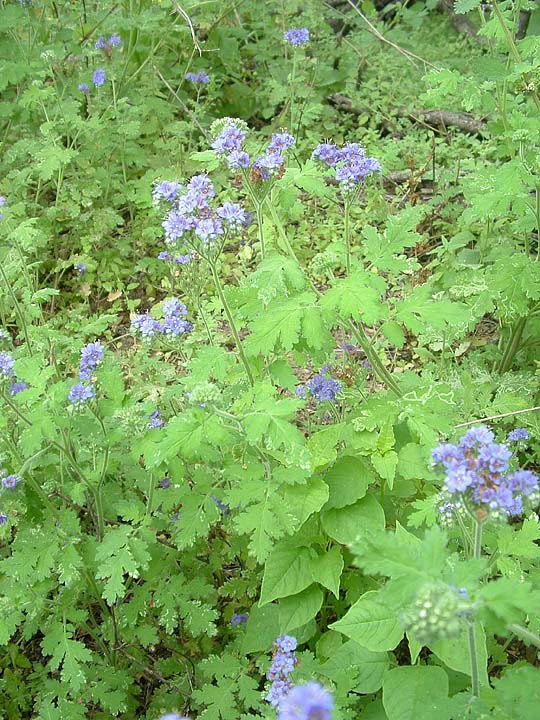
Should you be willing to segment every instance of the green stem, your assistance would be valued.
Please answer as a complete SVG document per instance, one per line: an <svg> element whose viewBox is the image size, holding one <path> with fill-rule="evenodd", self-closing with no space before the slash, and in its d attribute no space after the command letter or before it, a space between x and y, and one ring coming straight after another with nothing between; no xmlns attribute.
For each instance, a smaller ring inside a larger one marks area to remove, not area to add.
<svg viewBox="0 0 540 720"><path fill-rule="evenodd" d="M3 267L3 263L0 261L0 273L11 297L13 301L16 312L19 318L28 349L29 355L32 356L32 350L27 328L23 313L19 304L19 303Z"/></svg>
<svg viewBox="0 0 540 720"><path fill-rule="evenodd" d="M512 327L509 340L506 346L499 364L498 369L499 373L502 374L506 372L511 368L514 358L520 347L523 332L528 318L526 317L522 317L514 323Z"/></svg>
<svg viewBox="0 0 540 720"><path fill-rule="evenodd" d="M468 628L468 633L469 653L471 672L471 693L473 698L479 697L480 693L479 683L478 656L475 632L475 627L474 622L470 622ZM482 548L482 539L483 525L474 518L474 535L473 558L478 560L481 556Z"/></svg>
<svg viewBox="0 0 540 720"><path fill-rule="evenodd" d="M258 238L260 243L261 255L261 259L264 260L265 258L265 245L264 241L263 218L263 203L257 201L255 204L256 218L257 218Z"/></svg>
<svg viewBox="0 0 540 720"><path fill-rule="evenodd" d="M216 267L215 262L209 262L214 283L217 292L226 315L232 332L234 337L238 352L251 386L255 385L252 373L246 357L243 348L234 320L223 291L220 279Z"/></svg>
<svg viewBox="0 0 540 720"><path fill-rule="evenodd" d="M383 383L399 397L401 397L402 393L397 383L390 372L387 369L377 353L373 348L365 332L361 326L357 326L349 319L343 323L352 333L364 351L372 367L374 372Z"/></svg>
<svg viewBox="0 0 540 720"><path fill-rule="evenodd" d="M351 254L350 231L350 207L351 203L345 198L344 205L344 236L346 252L346 271L347 277L350 273L351 267Z"/></svg>
<svg viewBox="0 0 540 720"><path fill-rule="evenodd" d="M296 53L293 48L293 58L292 69L290 79L290 88L291 92L290 97L290 129L293 134L294 130L294 111L295 89L296 61Z"/></svg>
<svg viewBox="0 0 540 720"><path fill-rule="evenodd" d="M526 642L540 648L540 638L537 634L518 624L509 624L508 629L521 639Z"/></svg>
<svg viewBox="0 0 540 720"><path fill-rule="evenodd" d="M493 0L493 8L507 41L514 60L517 64L521 64L522 60L512 35L507 25L504 17L498 5L497 0ZM540 100L535 90L533 88L530 92L532 98L538 111L540 111ZM529 73L525 73L523 77L526 83L530 82L531 78Z"/></svg>

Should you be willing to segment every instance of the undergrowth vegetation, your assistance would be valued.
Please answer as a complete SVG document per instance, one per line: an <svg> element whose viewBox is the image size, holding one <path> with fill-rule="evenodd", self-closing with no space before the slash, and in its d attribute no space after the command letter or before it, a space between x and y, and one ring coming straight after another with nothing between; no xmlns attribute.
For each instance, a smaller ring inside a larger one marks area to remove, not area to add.
<svg viewBox="0 0 540 720"><path fill-rule="evenodd" d="M537 719L540 700L539 372L540 314L540 18L533 14L526 36L515 38L523 2L462 0L446 15L432 0L376 8L372 3L137 0L0 0L0 719L159 718L326 720ZM457 32L455 20L466 18L477 34Z"/></svg>

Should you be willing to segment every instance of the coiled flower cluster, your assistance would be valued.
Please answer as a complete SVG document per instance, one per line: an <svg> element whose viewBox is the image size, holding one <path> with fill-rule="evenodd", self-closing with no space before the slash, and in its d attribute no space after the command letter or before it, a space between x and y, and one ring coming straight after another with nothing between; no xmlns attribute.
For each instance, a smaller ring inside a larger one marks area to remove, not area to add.
<svg viewBox="0 0 540 720"><path fill-rule="evenodd" d="M161 320L156 319L148 312L134 316L131 323L131 327L133 331L140 334L144 340L150 340L157 335L165 335L176 337L182 334L189 333L194 329L192 323L186 320L187 310L186 306L180 302L178 298L174 297L163 303L162 307L163 317Z"/></svg>
<svg viewBox="0 0 540 720"><path fill-rule="evenodd" d="M240 232L246 221L246 214L243 208L238 204L227 202L216 208L212 207L210 202L215 196L214 187L208 175L203 174L192 177L185 188L176 181L164 181L154 185L153 196L155 204L166 202L170 208L162 225L165 231L165 242L170 247L174 247L180 242L187 245L204 258L212 260L219 254L226 239Z"/></svg>
<svg viewBox="0 0 540 720"><path fill-rule="evenodd" d="M273 134L265 151L253 159L243 148L247 135L247 125L242 121L232 118L224 118L214 123L211 128L214 139L210 146L218 155L223 156L231 169L240 169L249 173L249 177L252 183L260 183L281 175L285 166L285 158L284 153L296 143L293 136L283 131Z"/></svg>
<svg viewBox="0 0 540 720"><path fill-rule="evenodd" d="M380 171L381 167L379 162L375 158L367 157L364 149L357 143L347 143L340 149L334 144L326 142L318 145L312 153L312 157L330 168L334 169L335 179L339 184L341 190L344 195L354 195L357 191L359 186L369 174Z"/></svg>
<svg viewBox="0 0 540 720"><path fill-rule="evenodd" d="M83 347L80 354L79 373L79 378L80 382L72 386L69 392L68 398L71 403L75 405L82 405L95 396L95 393L91 384L94 372L101 363L104 355L104 346L98 342L88 344Z"/></svg>
<svg viewBox="0 0 540 720"><path fill-rule="evenodd" d="M283 33L285 34L283 36L285 41L294 46L300 46L309 42L310 36L309 30L306 28L293 28Z"/></svg>
<svg viewBox="0 0 540 720"><path fill-rule="evenodd" d="M493 517L505 517L520 514L523 510L525 501L532 505L540 499L538 478L533 472L526 470L510 471L510 462L514 453L504 444L496 443L492 432L486 426L478 426L467 431L457 444L443 443L432 451L433 461L446 470L445 485L449 500L464 504L466 508L479 522L483 522L489 514Z"/></svg>
<svg viewBox="0 0 540 720"><path fill-rule="evenodd" d="M265 699L272 705L276 707L282 702L292 688L293 685L289 677L298 661L295 652L297 645L296 638L286 635L282 635L275 640L273 648L273 658L271 666L267 673L267 678L272 684Z"/></svg>
<svg viewBox="0 0 540 720"><path fill-rule="evenodd" d="M464 626L464 621L472 617L473 607L468 598L468 594L465 588L457 589L441 582L439 583L429 583L420 588L413 606L402 617L405 627L414 634L414 638L425 644L453 637L460 634Z"/></svg>

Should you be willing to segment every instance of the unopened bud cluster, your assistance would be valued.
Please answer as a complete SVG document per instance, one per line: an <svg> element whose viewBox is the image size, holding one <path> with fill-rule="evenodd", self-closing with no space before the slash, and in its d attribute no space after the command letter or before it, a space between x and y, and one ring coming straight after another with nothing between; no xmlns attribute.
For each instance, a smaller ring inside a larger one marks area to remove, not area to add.
<svg viewBox="0 0 540 720"><path fill-rule="evenodd" d="M459 635L464 626L464 621L471 617L473 608L468 598L466 588L456 589L443 583L430 583L423 586L418 593L414 605L403 615L403 620L406 627L418 641L427 644Z"/></svg>

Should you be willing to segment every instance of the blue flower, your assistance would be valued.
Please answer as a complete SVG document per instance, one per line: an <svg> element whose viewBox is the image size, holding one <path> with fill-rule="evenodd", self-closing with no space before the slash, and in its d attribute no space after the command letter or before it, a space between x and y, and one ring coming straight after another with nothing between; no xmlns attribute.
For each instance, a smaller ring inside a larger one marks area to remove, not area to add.
<svg viewBox="0 0 540 720"><path fill-rule="evenodd" d="M7 200L5 196L0 196L0 207L3 207L7 202ZM2 220L4 216L3 213L0 212L0 220Z"/></svg>
<svg viewBox="0 0 540 720"><path fill-rule="evenodd" d="M246 168L249 166L250 161L250 157L248 153L244 151L240 150L233 150L228 154L226 158L228 165L231 169Z"/></svg>
<svg viewBox="0 0 540 720"><path fill-rule="evenodd" d="M369 174L380 171L380 164L375 158L367 157L363 148L357 143L348 143L341 149L331 143L322 143L316 147L311 156L322 162L328 167L335 168L335 178L340 184L344 193L354 191L357 185L363 182Z"/></svg>
<svg viewBox="0 0 540 720"><path fill-rule="evenodd" d="M165 423L161 417L161 413L159 409L155 409L149 416L150 419L147 425L147 429L156 429L164 426ZM169 484L170 486L170 481Z"/></svg>
<svg viewBox="0 0 540 720"><path fill-rule="evenodd" d="M70 402L76 405L80 405L85 403L90 399L95 397L95 393L92 388L92 387L83 383L78 383L71 387L69 393L68 398Z"/></svg>
<svg viewBox="0 0 540 720"><path fill-rule="evenodd" d="M183 716L181 716L177 713L173 712L172 713L168 713L160 717L159 720L188 720L190 719Z"/></svg>
<svg viewBox="0 0 540 720"><path fill-rule="evenodd" d="M107 39L103 36L99 36L94 45L94 48L98 50L104 50L107 46Z"/></svg>
<svg viewBox="0 0 540 720"><path fill-rule="evenodd" d="M190 72L186 73L185 78L188 81L198 84L208 84L210 79L208 75L202 71L197 73Z"/></svg>
<svg viewBox="0 0 540 720"><path fill-rule="evenodd" d="M338 394L341 392L342 388L341 384L333 378L328 376L328 371L326 368L322 368L319 374L315 376L308 381L307 386L314 398L318 402L335 401Z"/></svg>
<svg viewBox="0 0 540 720"><path fill-rule="evenodd" d="M507 439L508 442L517 442L529 440L530 436L528 432L525 428L516 428L508 434Z"/></svg>
<svg viewBox="0 0 540 720"><path fill-rule="evenodd" d="M8 352L0 351L0 377L9 378L14 377L14 359Z"/></svg>
<svg viewBox="0 0 540 720"><path fill-rule="evenodd" d="M273 649L273 658L272 663L267 673L267 679L273 681L265 700L277 708L292 688L292 683L289 677L297 663L295 652L297 645L296 637L287 635L282 635L276 639Z"/></svg>
<svg viewBox="0 0 540 720"><path fill-rule="evenodd" d="M201 239L204 244L208 244L212 241L216 240L218 236L223 234L223 228L221 223L219 220L212 218L203 218L195 222L195 235Z"/></svg>
<svg viewBox="0 0 540 720"><path fill-rule="evenodd" d="M90 93L90 88L88 84L83 82L78 84L78 90L86 94Z"/></svg>
<svg viewBox="0 0 540 720"><path fill-rule="evenodd" d="M79 367L79 378L83 381L89 380L92 376L93 372L102 361L104 352L104 346L98 342L90 343L83 347L81 351L81 357Z"/></svg>
<svg viewBox="0 0 540 720"><path fill-rule="evenodd" d="M310 38L310 34L308 29L304 28L294 28L285 32L283 36L286 41L290 44L294 46L299 46L308 43Z"/></svg>
<svg viewBox="0 0 540 720"><path fill-rule="evenodd" d="M98 68L100 69L95 70L92 77L92 82L96 87L100 87L104 85L106 80L106 71L102 68Z"/></svg>
<svg viewBox="0 0 540 720"><path fill-rule="evenodd" d="M234 612L231 618L231 626L235 627L241 625L245 625L249 618L249 613L242 613L238 614Z"/></svg>
<svg viewBox="0 0 540 720"><path fill-rule="evenodd" d="M17 382L13 382L9 390L10 396L14 396L26 390L27 388L27 383L24 381L19 381Z"/></svg>
<svg viewBox="0 0 540 720"><path fill-rule="evenodd" d="M303 685L299 685L292 688L279 705L277 720L331 720L333 707L333 698L330 692L326 691L318 682L309 682Z"/></svg>
<svg viewBox="0 0 540 720"><path fill-rule="evenodd" d="M121 37L117 34L115 33L109 38L108 43L109 47L121 47L122 45L122 41Z"/></svg>
<svg viewBox="0 0 540 720"><path fill-rule="evenodd" d="M77 263L75 266L76 270L78 271L79 275L83 275L86 273L87 267L84 263Z"/></svg>
<svg viewBox="0 0 540 720"><path fill-rule="evenodd" d="M217 208L216 212L218 216L228 224L231 228L235 229L244 224L246 218L244 209L240 205L226 201L221 207Z"/></svg>
<svg viewBox="0 0 540 720"><path fill-rule="evenodd" d="M285 132L280 132L272 135L270 145L269 143L268 150L270 152L276 152L280 153L287 149L295 144L295 140L293 136Z"/></svg>
<svg viewBox="0 0 540 720"><path fill-rule="evenodd" d="M13 474L9 474L2 478L2 484L5 488L9 490L13 490L22 479L18 476Z"/></svg>
<svg viewBox="0 0 540 720"><path fill-rule="evenodd" d="M172 202L177 198L181 185L175 181L163 181L155 184L152 194L155 204L161 200Z"/></svg>
<svg viewBox="0 0 540 720"><path fill-rule="evenodd" d="M6 524L8 521L8 516L4 513L0 512L0 526Z"/></svg>
<svg viewBox="0 0 540 720"><path fill-rule="evenodd" d="M211 147L219 154L224 154L240 150L246 136L246 132L234 125L227 125L220 133L215 140L211 143Z"/></svg>
<svg viewBox="0 0 540 720"><path fill-rule="evenodd" d="M174 242L181 238L187 231L192 229L194 224L193 218L189 217L174 210L171 210L162 224L165 231L166 241L170 242Z"/></svg>

